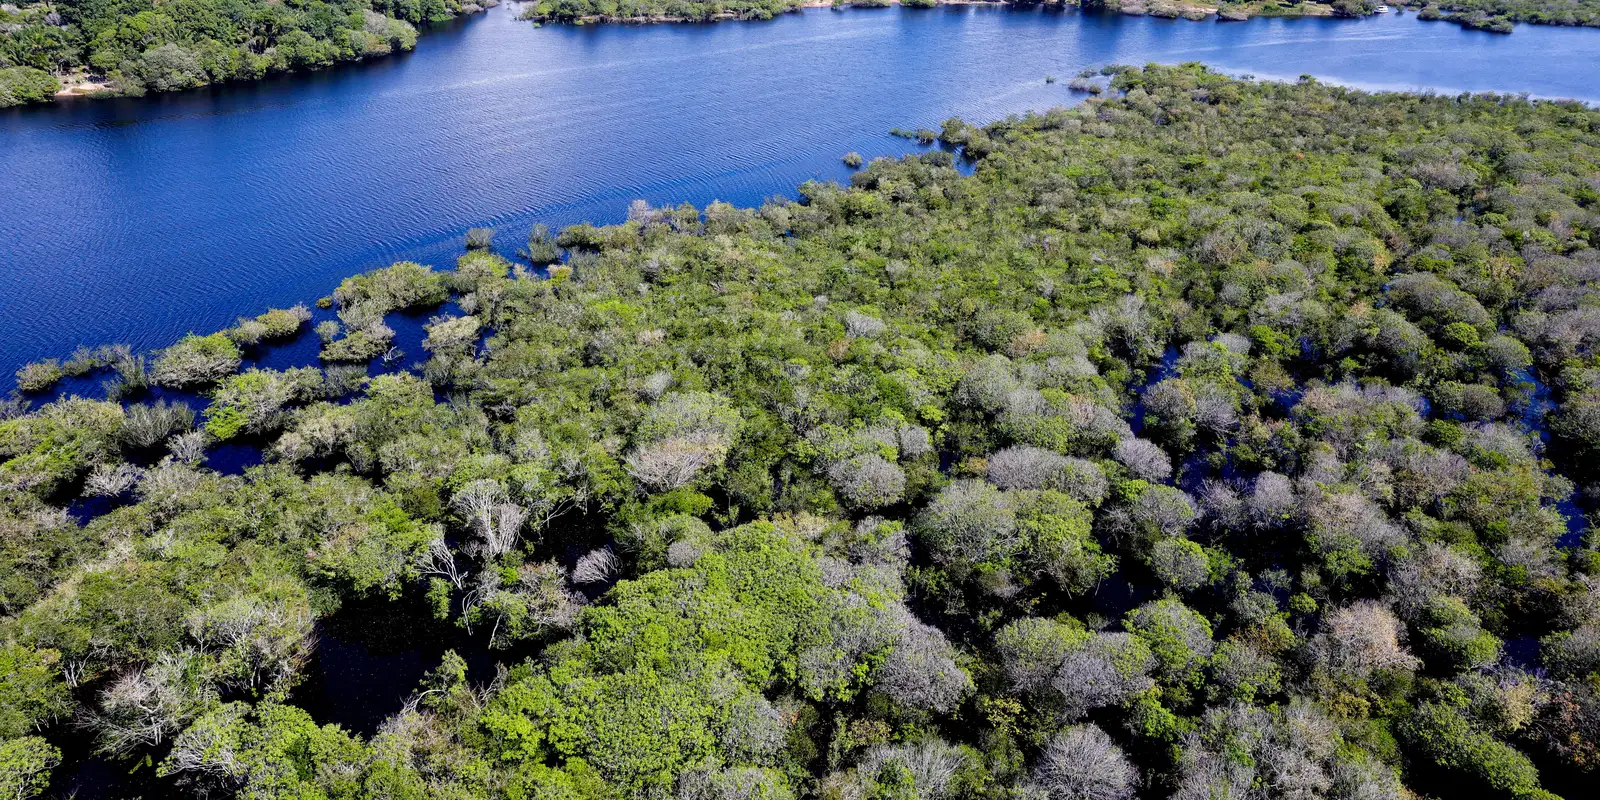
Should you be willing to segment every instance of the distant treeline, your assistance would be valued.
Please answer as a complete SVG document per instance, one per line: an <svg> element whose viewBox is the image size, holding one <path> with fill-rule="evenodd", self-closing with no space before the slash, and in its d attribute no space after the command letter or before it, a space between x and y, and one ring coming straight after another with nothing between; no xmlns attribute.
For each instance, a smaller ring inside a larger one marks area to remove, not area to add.
<svg viewBox="0 0 1600 800"><path fill-rule="evenodd" d="M525 6L520 18L548 22L600 21L665 22L671 21L762 20L803 7L805 0L594 0L542 0ZM1088 10L1202 20L1218 16L1226 20L1242 20L1257 16L1325 16L1364 17L1377 13L1379 0L1332 0L1323 3L1306 0L1224 0L1218 3L1201 0L991 0L996 3L1020 6L1076 7ZM1593 0L1446 0L1442 2L1396 3L1417 7L1422 19L1442 19L1485 30L1510 33L1514 22L1559 25L1600 26L1600 3ZM885 7L896 0L833 0L833 7ZM943 4L968 3L972 0L898 0L899 5L915 8L930 8Z"/></svg>
<svg viewBox="0 0 1600 800"><path fill-rule="evenodd" d="M687 21L709 21L719 19L769 19L778 14L796 10L802 6L800 0L740 0L733 2L694 0L545 0L539 3L527 5L521 15L524 19L566 22L585 19Z"/></svg>

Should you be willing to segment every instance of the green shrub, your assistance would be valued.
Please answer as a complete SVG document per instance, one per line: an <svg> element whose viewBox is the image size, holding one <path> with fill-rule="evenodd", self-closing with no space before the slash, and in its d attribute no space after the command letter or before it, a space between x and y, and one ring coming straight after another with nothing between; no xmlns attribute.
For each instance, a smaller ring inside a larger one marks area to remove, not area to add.
<svg viewBox="0 0 1600 800"><path fill-rule="evenodd" d="M16 374L18 388L22 391L35 393L47 391L52 388L65 374L59 362L54 359L45 359L24 365Z"/></svg>
<svg viewBox="0 0 1600 800"><path fill-rule="evenodd" d="M28 67L0 67L0 108L25 104L51 101L56 93L62 89L55 77L44 71Z"/></svg>

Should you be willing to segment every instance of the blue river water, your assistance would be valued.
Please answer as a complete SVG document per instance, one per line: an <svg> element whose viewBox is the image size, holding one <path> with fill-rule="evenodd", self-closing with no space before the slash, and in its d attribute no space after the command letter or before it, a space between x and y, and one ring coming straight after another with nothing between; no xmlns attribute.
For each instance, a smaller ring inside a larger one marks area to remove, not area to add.
<svg viewBox="0 0 1600 800"><path fill-rule="evenodd" d="M932 126L953 115L977 122L1079 101L1065 83L1082 68L1113 63L1204 61L1229 72L1290 80L1301 74L1374 89L1487 90L1600 101L1600 31L1522 26L1506 37L1396 15L1362 20L1265 20L1228 24L987 7L810 11L765 22L704 25L541 27L515 20L515 7L505 7L428 32L412 54L312 75L142 99L78 101L0 113L0 377L1 392L18 366L35 358L66 355L78 344L127 343L143 350L229 325L236 316L326 295L343 275L407 257L447 267L467 226L497 225L501 249L512 251L533 222L618 221L631 201L753 204L811 178L844 179L843 152L893 156L916 147L888 130Z"/></svg>

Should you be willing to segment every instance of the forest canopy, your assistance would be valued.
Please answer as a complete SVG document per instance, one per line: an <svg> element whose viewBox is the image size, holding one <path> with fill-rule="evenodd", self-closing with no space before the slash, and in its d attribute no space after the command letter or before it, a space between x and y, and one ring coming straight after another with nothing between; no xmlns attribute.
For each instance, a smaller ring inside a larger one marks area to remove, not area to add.
<svg viewBox="0 0 1600 800"><path fill-rule="evenodd" d="M1504 96L1375 94L1321 85L1241 82L1189 65L1109 70L1110 90L1082 105L976 127L951 119L926 153L869 162L846 186L819 182L757 208L633 205L626 224L533 231L521 262L497 254L486 231L448 272L406 262L348 279L326 300L321 367L261 368L265 349L304 333L313 311L283 308L145 356L110 347L28 367L0 430L0 788L23 799L45 791L80 736L114 763L152 763L170 793L250 797L869 798L1581 797L1600 766L1600 561L1585 519L1600 481L1600 111ZM295 703L320 624L355 603L457 624L504 668L489 675L450 652L371 736L334 725ZM388 359L399 313L430 315L420 365ZM206 461L220 441L264 449L264 464L220 473ZM50 393L65 374L108 377L108 399Z"/></svg>
<svg viewBox="0 0 1600 800"><path fill-rule="evenodd" d="M339 62L356 61L414 48L418 26L444 21L459 14L480 11L484 4L451 0L289 0L178 0L172 3L149 0L66 0L0 9L0 107L48 99L65 76L94 76L106 90L134 94L150 91L173 91L238 80L255 80L269 74L325 68Z"/></svg>

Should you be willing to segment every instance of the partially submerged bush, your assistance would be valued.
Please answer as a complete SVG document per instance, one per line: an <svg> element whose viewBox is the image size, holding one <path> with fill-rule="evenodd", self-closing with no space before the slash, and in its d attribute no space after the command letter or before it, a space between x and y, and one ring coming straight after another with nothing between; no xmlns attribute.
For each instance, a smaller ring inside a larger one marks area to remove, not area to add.
<svg viewBox="0 0 1600 800"><path fill-rule="evenodd" d="M34 393L47 391L63 378L65 373L56 359L46 359L27 364L16 372L17 385L20 391Z"/></svg>
<svg viewBox="0 0 1600 800"><path fill-rule="evenodd" d="M528 236L525 249L519 254L536 266L542 266L558 262L561 258L561 250L548 226L542 224L538 224L533 227Z"/></svg>
<svg viewBox="0 0 1600 800"><path fill-rule="evenodd" d="M370 307L379 315L395 310L429 307L443 303L449 296L441 278L428 267L412 262L397 262L396 264L344 280L334 292L334 298L342 309L362 305Z"/></svg>
<svg viewBox="0 0 1600 800"><path fill-rule="evenodd" d="M225 441L241 434L258 435L276 431L283 425L290 403L305 402L321 396L324 386L322 374L314 368L298 368L283 372L252 369L224 380L213 393L213 402L205 411L205 431L215 441Z"/></svg>
<svg viewBox="0 0 1600 800"><path fill-rule="evenodd" d="M188 431L194 424L194 413L188 405L180 402L169 403L165 400L158 400L152 404L134 404L127 407L119 435L128 446L137 449L153 448L165 442L170 436Z"/></svg>
<svg viewBox="0 0 1600 800"><path fill-rule="evenodd" d="M241 352L236 344L223 333L204 336L190 334L160 353L150 371L151 376L158 385L176 388L186 388L214 383L237 370L242 360Z"/></svg>
<svg viewBox="0 0 1600 800"><path fill-rule="evenodd" d="M227 332L231 339L242 345L252 345L264 340L272 340L289 338L297 334L304 325L312 319L312 314L309 308L303 304L298 304L288 309L272 309L254 318L248 319L241 318L236 326Z"/></svg>
<svg viewBox="0 0 1600 800"><path fill-rule="evenodd" d="M494 228L482 227L473 227L468 230L465 239L468 250L487 250L493 245Z"/></svg>

